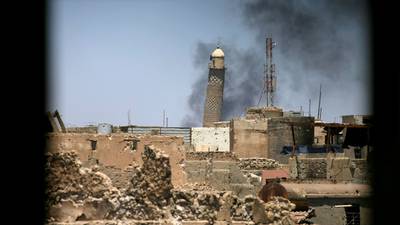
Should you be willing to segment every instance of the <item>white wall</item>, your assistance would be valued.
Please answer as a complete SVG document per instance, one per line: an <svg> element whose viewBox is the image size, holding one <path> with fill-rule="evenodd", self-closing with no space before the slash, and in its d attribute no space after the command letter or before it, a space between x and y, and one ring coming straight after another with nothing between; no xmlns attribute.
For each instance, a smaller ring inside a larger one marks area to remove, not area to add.
<svg viewBox="0 0 400 225"><path fill-rule="evenodd" d="M229 133L229 127L217 127L219 128L211 127L192 127L191 142L195 151L210 151L229 152L230 148Z"/></svg>

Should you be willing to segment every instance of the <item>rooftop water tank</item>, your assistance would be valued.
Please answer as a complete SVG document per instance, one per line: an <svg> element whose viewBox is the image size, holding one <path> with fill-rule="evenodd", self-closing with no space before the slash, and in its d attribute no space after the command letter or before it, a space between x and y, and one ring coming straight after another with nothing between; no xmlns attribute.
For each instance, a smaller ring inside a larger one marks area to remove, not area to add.
<svg viewBox="0 0 400 225"><path fill-rule="evenodd" d="M107 135L112 133L112 125L110 124L105 123L101 123L98 125L97 132L99 134Z"/></svg>

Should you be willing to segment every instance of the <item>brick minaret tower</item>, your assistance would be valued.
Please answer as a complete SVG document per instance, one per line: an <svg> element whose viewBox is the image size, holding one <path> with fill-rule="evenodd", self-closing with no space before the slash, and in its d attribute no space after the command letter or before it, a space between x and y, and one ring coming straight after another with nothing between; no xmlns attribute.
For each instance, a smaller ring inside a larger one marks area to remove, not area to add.
<svg viewBox="0 0 400 225"><path fill-rule="evenodd" d="M217 47L212 53L210 57L211 62L209 64L209 68L208 83L205 103L203 121L203 127L212 127L214 122L220 121L221 114L223 101L224 77L225 73L224 58L224 53L218 45Z"/></svg>

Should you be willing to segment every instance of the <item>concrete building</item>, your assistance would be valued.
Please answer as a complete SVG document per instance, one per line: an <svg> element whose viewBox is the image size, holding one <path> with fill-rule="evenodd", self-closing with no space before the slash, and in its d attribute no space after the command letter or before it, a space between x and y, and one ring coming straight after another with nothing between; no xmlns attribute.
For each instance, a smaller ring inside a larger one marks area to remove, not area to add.
<svg viewBox="0 0 400 225"><path fill-rule="evenodd" d="M231 150L238 158L248 158L257 157L274 159L287 165L289 156L287 155L282 155L281 152L284 146L291 146L295 143L297 145L312 145L314 137L314 117L292 116L284 117L282 109L275 107L265 107L261 108L249 108L245 118L235 119L231 120Z"/></svg>
<svg viewBox="0 0 400 225"><path fill-rule="evenodd" d="M287 182L283 182L282 184L288 192L289 198L292 202L295 202L297 207L312 207L315 211L316 216L311 219L312 223L319 224L333 225L342 224L351 225L355 224L364 225L372 224L371 214L372 210L371 202L369 200L372 191L369 185L365 184L345 183L309 183Z"/></svg>
<svg viewBox="0 0 400 225"><path fill-rule="evenodd" d="M343 115L342 118L342 123L345 124L352 124L361 125L365 125L370 123L372 118L370 115Z"/></svg>
<svg viewBox="0 0 400 225"><path fill-rule="evenodd" d="M203 127L212 127L215 125L212 123L220 121L223 101L224 78L225 74L224 57L224 53L220 47L217 47L212 53L210 57L211 62L209 64L209 72L207 89L204 109L203 122Z"/></svg>

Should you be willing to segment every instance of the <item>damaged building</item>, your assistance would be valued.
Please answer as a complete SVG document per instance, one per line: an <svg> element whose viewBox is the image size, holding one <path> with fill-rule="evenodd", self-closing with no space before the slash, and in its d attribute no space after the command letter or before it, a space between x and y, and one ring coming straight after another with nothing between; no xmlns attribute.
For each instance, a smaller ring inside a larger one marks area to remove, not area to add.
<svg viewBox="0 0 400 225"><path fill-rule="evenodd" d="M370 131L372 125L369 120L344 115L342 123L324 123L312 117L285 111L277 106L253 107L248 108L245 116L227 121L219 121L223 102L224 64L224 52L218 47L211 55L211 60L204 116L204 127L113 126L109 124L87 127L66 128L57 112L48 114L49 130L47 134L46 172L47 180L46 200L47 224L57 225L66 224L217 224L325 224L371 224L371 206L369 200L371 195L370 180L371 172L368 165L368 153L372 151Z"/></svg>

